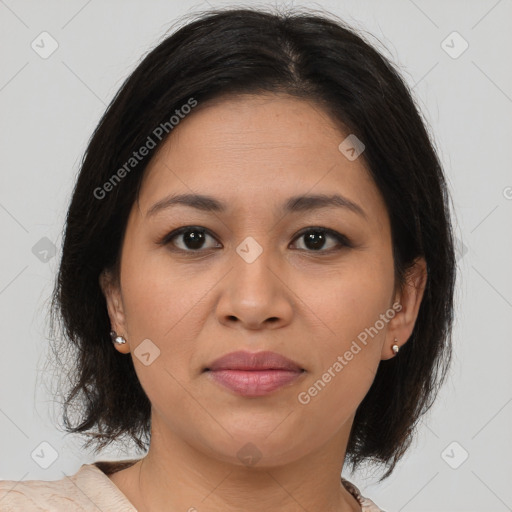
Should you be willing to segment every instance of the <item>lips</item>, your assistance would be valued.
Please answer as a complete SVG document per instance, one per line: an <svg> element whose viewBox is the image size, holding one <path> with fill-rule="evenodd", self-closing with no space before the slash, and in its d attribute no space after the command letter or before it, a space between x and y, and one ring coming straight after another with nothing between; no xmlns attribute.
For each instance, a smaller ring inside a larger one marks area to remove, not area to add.
<svg viewBox="0 0 512 512"><path fill-rule="evenodd" d="M256 353L238 351L226 355L216 360L205 368L204 372L215 382L239 395L250 397L256 397L263 396L295 381L304 374L305 370L293 361L277 353L268 351Z"/></svg>
<svg viewBox="0 0 512 512"><path fill-rule="evenodd" d="M268 351L253 353L242 351L236 351L221 357L210 364L205 370L213 371L224 370L239 370L250 371L273 370L283 370L300 372L304 370L295 362L275 352Z"/></svg>

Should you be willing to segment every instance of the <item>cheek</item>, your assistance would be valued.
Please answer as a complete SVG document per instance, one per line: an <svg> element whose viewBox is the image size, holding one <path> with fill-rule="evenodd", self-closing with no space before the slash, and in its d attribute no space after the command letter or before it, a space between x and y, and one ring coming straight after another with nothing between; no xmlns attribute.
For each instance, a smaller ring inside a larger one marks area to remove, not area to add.
<svg viewBox="0 0 512 512"><path fill-rule="evenodd" d="M314 371L301 390L304 394L299 402L312 407L311 414L325 414L325 408L333 411L327 420L332 429L347 420L361 402L371 386L381 359L381 352L391 314L387 318L393 287L393 273L392 262L381 259L377 261L362 256L353 265L337 271L331 278L321 280L324 284L318 293L310 294L307 303L314 316L321 319L316 337L317 357ZM390 310L393 316L396 311Z"/></svg>
<svg viewBox="0 0 512 512"><path fill-rule="evenodd" d="M342 349L366 329L370 329L389 308L393 289L393 270L392 261L385 258L377 258L368 253L356 256L346 265L319 280L314 278L307 281L302 281L303 285L298 292L299 296L307 297L307 304L313 314L322 321L326 334L338 343L330 343L337 348ZM382 335L385 331L379 323L379 332L378 336ZM306 290L316 290L313 294Z"/></svg>
<svg viewBox="0 0 512 512"><path fill-rule="evenodd" d="M325 439L335 434L354 414L367 393L374 379L374 374L362 360L356 357L338 372L332 368L330 372L325 368L326 372L322 375L318 375L309 383L309 387L301 388L300 392L298 410L305 429L311 431L312 438L319 436Z"/></svg>
<svg viewBox="0 0 512 512"><path fill-rule="evenodd" d="M202 295L198 292L191 292L186 281L148 259L134 271L127 268L124 281L122 280L125 310L129 335L131 356L140 383L151 402L153 407L162 413L171 405L180 410L187 410L190 406L186 401L191 399L180 384L189 380L188 370L190 357L194 347L194 339L200 329L194 309ZM150 352L150 364L138 355L145 352ZM142 351L142 340L150 340L149 349Z"/></svg>
<svg viewBox="0 0 512 512"><path fill-rule="evenodd" d="M121 280L126 317L130 324L130 330L139 333L145 329L162 341L180 328L180 323L190 322L189 314L200 301L204 293L204 286L198 286L191 277L179 271L172 265L169 257L160 249L154 252L141 250L137 251L127 252L123 262L123 271Z"/></svg>
<svg viewBox="0 0 512 512"><path fill-rule="evenodd" d="M380 362L382 347L389 319L382 321L388 311L393 282L383 278L385 274L369 269L367 273L348 273L343 279L331 280L323 295L323 300L313 298L311 308L322 321L321 330L327 334L317 337L317 363L311 376L300 389L299 403L305 408L305 418L324 418L322 428L325 434L334 432L351 417L371 387Z"/></svg>

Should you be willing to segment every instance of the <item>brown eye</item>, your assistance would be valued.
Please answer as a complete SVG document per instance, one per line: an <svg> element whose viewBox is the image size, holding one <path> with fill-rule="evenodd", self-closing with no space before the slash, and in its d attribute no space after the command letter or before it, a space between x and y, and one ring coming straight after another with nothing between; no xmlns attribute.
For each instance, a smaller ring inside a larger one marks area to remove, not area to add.
<svg viewBox="0 0 512 512"><path fill-rule="evenodd" d="M300 250L306 250L310 252L329 252L343 246L351 246L350 242L347 237L330 229L318 227L319 228L307 228L307 230L303 230L294 240L304 240L305 249ZM325 246L328 239L332 239L335 241L334 245L326 249Z"/></svg>
<svg viewBox="0 0 512 512"><path fill-rule="evenodd" d="M190 252L199 251L205 248L205 243L208 238L215 240L213 236L209 234L207 230L204 228L192 226L186 226L169 233L161 242L165 245L170 244L174 245L177 249ZM180 245L177 245L179 241Z"/></svg>
<svg viewBox="0 0 512 512"><path fill-rule="evenodd" d="M165 236L159 243L163 245L172 245L174 250L193 253L196 252L203 252L207 250L222 247L221 243L217 243L208 247L207 242L208 238L216 242L216 239L207 229L197 226L184 226L173 231ZM303 239L304 248L299 248L299 250L309 252L327 253L338 250L344 247L352 247L350 240L345 236L331 229L320 227L311 227L302 231L295 237L294 241ZM334 242L329 244L329 240L333 240Z"/></svg>

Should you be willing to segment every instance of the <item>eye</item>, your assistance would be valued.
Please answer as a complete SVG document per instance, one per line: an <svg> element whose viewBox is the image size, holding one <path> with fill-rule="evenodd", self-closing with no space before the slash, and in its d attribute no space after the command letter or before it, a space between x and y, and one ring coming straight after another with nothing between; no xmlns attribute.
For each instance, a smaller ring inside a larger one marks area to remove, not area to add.
<svg viewBox="0 0 512 512"><path fill-rule="evenodd" d="M160 243L164 245L171 244L177 246L177 249L188 252L195 252L204 249L205 240L209 237L215 240L213 236L208 233L207 229L196 226L185 226L171 232L162 239ZM181 242L181 247L174 243L174 238Z"/></svg>
<svg viewBox="0 0 512 512"><path fill-rule="evenodd" d="M353 247L350 241L346 236L328 228L318 227L311 227L302 230L294 240L303 239L307 252L329 252L334 251L344 246L349 247ZM335 240L334 248L324 249L325 241L330 238Z"/></svg>
<svg viewBox="0 0 512 512"><path fill-rule="evenodd" d="M343 247L352 247L350 240L345 236L333 230L322 227L310 227L303 230L295 237L294 241L303 238L306 249L299 249L308 252L314 252L327 253L338 250ZM175 230L168 234L158 243L162 245L172 244L178 251L189 252L200 252L204 250L222 247L219 243L205 248L205 241L209 238L216 240L207 229L197 226L185 226ZM325 242L330 238L335 241L331 248L325 249Z"/></svg>

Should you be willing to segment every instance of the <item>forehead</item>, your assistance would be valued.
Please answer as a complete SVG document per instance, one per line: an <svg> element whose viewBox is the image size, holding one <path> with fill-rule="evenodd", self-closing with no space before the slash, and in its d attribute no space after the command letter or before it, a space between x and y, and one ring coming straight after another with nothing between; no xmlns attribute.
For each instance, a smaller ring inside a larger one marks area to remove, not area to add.
<svg viewBox="0 0 512 512"><path fill-rule="evenodd" d="M175 127L146 169L139 200L141 210L145 213L157 202L170 193L195 193L214 196L227 205L227 212L256 206L260 208L281 203L293 196L304 194L340 194L358 204L379 222L385 212L385 206L362 157L350 161L340 150L339 146L348 134L316 103L281 94L223 97L198 106Z"/></svg>

